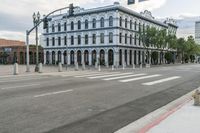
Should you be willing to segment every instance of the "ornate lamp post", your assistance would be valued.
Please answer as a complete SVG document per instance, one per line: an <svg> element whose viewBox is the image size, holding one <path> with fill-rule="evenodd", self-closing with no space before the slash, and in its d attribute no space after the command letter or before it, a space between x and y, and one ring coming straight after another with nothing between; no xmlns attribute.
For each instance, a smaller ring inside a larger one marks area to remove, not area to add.
<svg viewBox="0 0 200 133"><path fill-rule="evenodd" d="M37 15L35 12L33 15L33 22L34 26L36 26L35 30L36 28L36 63L35 72L38 72L39 70L39 60L38 47L38 26L37 26L40 21L40 14L38 11Z"/></svg>

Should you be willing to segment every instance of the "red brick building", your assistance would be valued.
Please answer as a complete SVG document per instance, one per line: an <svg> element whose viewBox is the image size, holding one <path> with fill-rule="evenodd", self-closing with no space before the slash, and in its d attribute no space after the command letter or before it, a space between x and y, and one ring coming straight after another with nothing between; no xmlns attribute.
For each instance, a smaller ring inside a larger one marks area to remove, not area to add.
<svg viewBox="0 0 200 133"><path fill-rule="evenodd" d="M0 39L0 64L14 64L12 63L16 62L20 64L26 64L26 47L25 42L12 40ZM30 53L29 51L30 57L30 64L35 64L36 60L36 50L35 45L30 45ZM39 62L42 62L43 64L43 48L39 46Z"/></svg>

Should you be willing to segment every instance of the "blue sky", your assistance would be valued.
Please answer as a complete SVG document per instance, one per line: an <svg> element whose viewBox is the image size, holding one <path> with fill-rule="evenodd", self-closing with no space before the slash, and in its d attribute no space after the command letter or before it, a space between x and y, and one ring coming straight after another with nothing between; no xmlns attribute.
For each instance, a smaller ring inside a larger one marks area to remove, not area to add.
<svg viewBox="0 0 200 133"><path fill-rule="evenodd" d="M194 23L196 20L200 20L200 10L199 6L200 4L200 0L149 0L145 2L137 3L137 1L135 5L127 6L127 0L14 0L1 0L0 9L0 38L15 39L25 41L25 33L26 29L29 29L32 25L32 15L34 11L40 11L43 15L55 9L60 8L71 3L73 3L82 7L87 8L95 7L112 4L116 1L119 1L122 5L127 7L138 12L145 10L150 10L155 18L162 19L168 17L176 18L179 26L178 35L180 37L184 36L185 37L189 35L194 35Z"/></svg>

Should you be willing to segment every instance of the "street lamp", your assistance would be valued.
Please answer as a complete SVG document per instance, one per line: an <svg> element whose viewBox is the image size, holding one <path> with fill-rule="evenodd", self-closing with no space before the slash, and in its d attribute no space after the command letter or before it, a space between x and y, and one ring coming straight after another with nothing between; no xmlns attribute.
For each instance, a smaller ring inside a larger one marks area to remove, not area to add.
<svg viewBox="0 0 200 133"><path fill-rule="evenodd" d="M39 70L39 61L38 54L39 56L38 51L38 26L37 26L40 21L40 14L38 11L37 16L35 12L33 15L33 23L35 27L36 25L36 63L35 72L38 72Z"/></svg>

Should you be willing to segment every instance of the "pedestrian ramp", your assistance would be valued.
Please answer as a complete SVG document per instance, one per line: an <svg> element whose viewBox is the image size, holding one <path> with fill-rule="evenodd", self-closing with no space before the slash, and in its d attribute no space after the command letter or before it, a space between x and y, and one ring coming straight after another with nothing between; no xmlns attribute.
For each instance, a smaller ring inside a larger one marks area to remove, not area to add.
<svg viewBox="0 0 200 133"><path fill-rule="evenodd" d="M93 72L95 73L90 72L92 73L74 75L73 77L76 78L82 78L87 79L94 80L111 81L116 81L122 83L130 83L138 81L143 82L145 83L141 83L142 85L147 86L155 85L163 83L172 81L177 80L181 78L180 76L173 76L167 77L161 74L152 74L142 73L124 72Z"/></svg>

